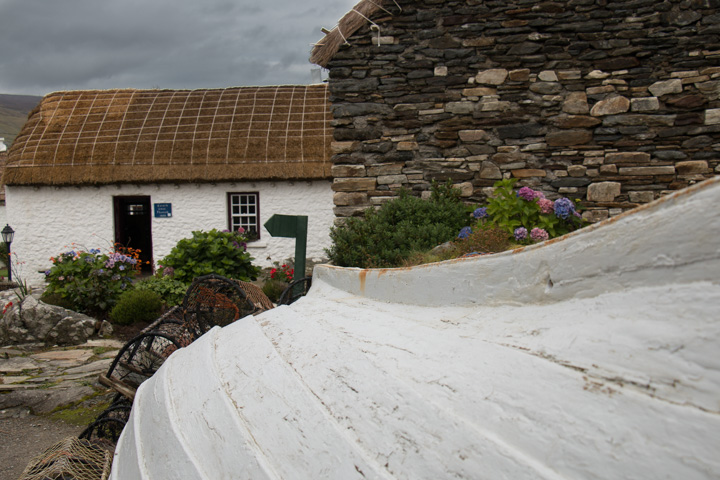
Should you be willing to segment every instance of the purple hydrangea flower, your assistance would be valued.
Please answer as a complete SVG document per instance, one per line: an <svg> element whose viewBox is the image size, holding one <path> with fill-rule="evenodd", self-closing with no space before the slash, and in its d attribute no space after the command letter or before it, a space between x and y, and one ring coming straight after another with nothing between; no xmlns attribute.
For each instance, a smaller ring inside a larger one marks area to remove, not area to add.
<svg viewBox="0 0 720 480"><path fill-rule="evenodd" d="M517 196L527 201L531 201L535 199L535 191L528 187L523 187L517 192Z"/></svg>
<svg viewBox="0 0 720 480"><path fill-rule="evenodd" d="M464 239L468 238L471 233L472 235L472 231L471 227L467 226L463 227L458 235L458 238L463 239Z"/></svg>
<svg viewBox="0 0 720 480"><path fill-rule="evenodd" d="M554 207L555 215L560 218L566 219L575 212L575 207L572 201L564 197L559 199L554 202Z"/></svg>
<svg viewBox="0 0 720 480"><path fill-rule="evenodd" d="M515 229L514 233L514 237L518 242L527 238L528 232L526 228L524 227L519 227Z"/></svg>
<svg viewBox="0 0 720 480"><path fill-rule="evenodd" d="M487 208L488 207L481 207L476 209L475 209L472 214L474 218L479 219L485 218L488 217Z"/></svg>
<svg viewBox="0 0 720 480"><path fill-rule="evenodd" d="M540 191L534 191L534 198L539 200L540 199L545 199L545 194Z"/></svg>
<svg viewBox="0 0 720 480"><path fill-rule="evenodd" d="M531 239L536 242L538 242L545 241L549 239L549 235L548 232L543 229L539 228L536 227L531 230L530 235Z"/></svg>

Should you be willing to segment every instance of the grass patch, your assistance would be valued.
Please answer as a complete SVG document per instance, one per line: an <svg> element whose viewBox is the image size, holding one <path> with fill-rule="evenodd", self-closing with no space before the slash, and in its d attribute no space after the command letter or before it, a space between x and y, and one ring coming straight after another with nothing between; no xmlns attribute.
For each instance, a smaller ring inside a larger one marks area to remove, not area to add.
<svg viewBox="0 0 720 480"><path fill-rule="evenodd" d="M93 350L93 355L97 355L98 356L112 350L116 349L112 347L101 346L97 346L99 347L93 347L92 352Z"/></svg>
<svg viewBox="0 0 720 480"><path fill-rule="evenodd" d="M47 381L38 386L37 389L48 389L55 386L60 384L62 382L58 381Z"/></svg>
<svg viewBox="0 0 720 480"><path fill-rule="evenodd" d="M75 403L57 408L48 414L51 419L58 420L71 424L81 426L87 426L93 421L105 410L111 405L110 399L100 399L96 398L106 394L103 392L97 392L87 396Z"/></svg>

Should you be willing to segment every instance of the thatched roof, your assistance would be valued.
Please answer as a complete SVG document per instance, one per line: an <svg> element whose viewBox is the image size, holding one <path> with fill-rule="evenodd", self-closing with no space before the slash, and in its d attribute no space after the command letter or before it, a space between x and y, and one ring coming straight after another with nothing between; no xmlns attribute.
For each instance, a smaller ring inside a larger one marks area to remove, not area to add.
<svg viewBox="0 0 720 480"><path fill-rule="evenodd" d="M245 87L204 90L118 90L58 92L50 94L30 113L29 118L10 150L3 183L10 185L63 185L164 182L200 182L278 179L309 179L330 178L331 115L326 85L299 86Z"/></svg>
<svg viewBox="0 0 720 480"><path fill-rule="evenodd" d="M341 47L347 43L347 39L359 29L367 23L372 15L379 11L383 12L390 15L394 15L400 12L401 8L398 3L393 0L362 0L351 9L348 13L343 16L335 27L326 33L325 37L316 44L311 52L310 62L325 67Z"/></svg>

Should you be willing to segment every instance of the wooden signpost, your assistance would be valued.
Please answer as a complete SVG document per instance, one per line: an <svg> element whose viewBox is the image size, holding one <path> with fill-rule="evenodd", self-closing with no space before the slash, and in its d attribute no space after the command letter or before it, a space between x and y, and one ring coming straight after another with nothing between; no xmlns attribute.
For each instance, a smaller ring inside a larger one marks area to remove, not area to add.
<svg viewBox="0 0 720 480"><path fill-rule="evenodd" d="M300 215L285 215L275 214L263 225L273 237L277 237L296 238L295 248L294 271L293 280L305 278L307 233L308 217Z"/></svg>

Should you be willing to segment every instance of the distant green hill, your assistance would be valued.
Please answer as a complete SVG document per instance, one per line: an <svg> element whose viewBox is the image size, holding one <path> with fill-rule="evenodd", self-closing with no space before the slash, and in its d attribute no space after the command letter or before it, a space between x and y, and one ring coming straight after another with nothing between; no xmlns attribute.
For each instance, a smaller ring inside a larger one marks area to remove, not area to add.
<svg viewBox="0 0 720 480"><path fill-rule="evenodd" d="M38 96L0 94L0 137L5 137L5 144L9 147L12 143L27 120L29 112L41 101L42 97Z"/></svg>

